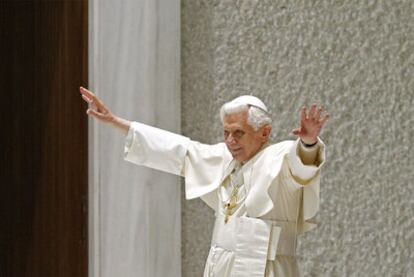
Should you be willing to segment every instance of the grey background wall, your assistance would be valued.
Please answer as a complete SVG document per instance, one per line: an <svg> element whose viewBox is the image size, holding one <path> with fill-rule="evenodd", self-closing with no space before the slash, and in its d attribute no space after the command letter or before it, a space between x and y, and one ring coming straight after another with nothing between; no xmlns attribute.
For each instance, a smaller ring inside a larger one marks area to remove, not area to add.
<svg viewBox="0 0 414 277"><path fill-rule="evenodd" d="M221 125L217 112L220 106L237 95L250 91L264 100L273 112L274 124L273 142L293 138L289 132L297 125L299 108L316 97L333 115L329 124L323 131L322 137L328 146L328 162L324 168L321 195L320 227L301 238L299 246L300 267L305 276L414 276L414 152L412 140L414 136L413 96L414 82L414 1L305 1L247 0L233 1L223 0L205 1L183 0L181 5L182 75L182 129L184 134L206 143L214 143L221 140ZM183 276L201 276L208 251L214 215L200 200L185 201L182 197L182 264Z"/></svg>

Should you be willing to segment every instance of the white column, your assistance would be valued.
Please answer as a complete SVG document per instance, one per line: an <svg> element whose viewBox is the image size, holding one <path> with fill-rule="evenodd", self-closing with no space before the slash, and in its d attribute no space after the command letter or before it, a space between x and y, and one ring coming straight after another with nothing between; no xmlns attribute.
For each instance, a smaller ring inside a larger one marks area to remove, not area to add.
<svg viewBox="0 0 414 277"><path fill-rule="evenodd" d="M123 161L123 151L124 135L110 127L91 121L89 127L89 168L90 172L89 215L89 240L90 258L89 277L138 276L181 276L180 231L180 181L177 177L133 165ZM112 111L122 117L149 124L172 131L179 132L180 120L180 44L180 0L89 0L89 87L98 94Z"/></svg>

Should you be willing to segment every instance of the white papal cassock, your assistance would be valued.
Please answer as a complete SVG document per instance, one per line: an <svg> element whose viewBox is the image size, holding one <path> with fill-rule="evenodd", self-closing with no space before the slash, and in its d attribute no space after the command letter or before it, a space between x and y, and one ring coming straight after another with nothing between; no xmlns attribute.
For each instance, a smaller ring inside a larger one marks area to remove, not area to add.
<svg viewBox="0 0 414 277"><path fill-rule="evenodd" d="M204 276L227 277L298 276L299 272L295 256L297 235L305 232L316 226L313 220L319 208L320 169L325 159L325 146L318 137L318 144L312 149L307 149L298 141L285 141L272 145L266 145L252 158L243 164L234 160L224 143L208 145L193 141L186 137L133 121L128 132L125 143L125 160L141 165L185 177L185 193L187 200L199 197L209 206L215 210L216 218L209 255L206 264ZM229 178L230 173L240 187L238 191L238 201L233 214L226 224L224 221L224 204L228 199L231 188ZM310 151L317 151L314 165L304 165L302 155L306 155Z"/></svg>

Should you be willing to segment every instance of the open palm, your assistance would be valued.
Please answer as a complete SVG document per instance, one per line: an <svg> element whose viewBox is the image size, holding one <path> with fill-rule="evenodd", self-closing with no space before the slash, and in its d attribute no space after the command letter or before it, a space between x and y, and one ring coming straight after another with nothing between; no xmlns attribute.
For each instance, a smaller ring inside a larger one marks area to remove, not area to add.
<svg viewBox="0 0 414 277"><path fill-rule="evenodd" d="M301 107L300 123L300 127L292 130L292 133L300 138L304 143L309 144L313 144L317 141L317 137L319 134L322 128L329 118L329 114L321 115L324 111L321 106L318 107L316 103L310 106L308 114L307 111L306 106Z"/></svg>

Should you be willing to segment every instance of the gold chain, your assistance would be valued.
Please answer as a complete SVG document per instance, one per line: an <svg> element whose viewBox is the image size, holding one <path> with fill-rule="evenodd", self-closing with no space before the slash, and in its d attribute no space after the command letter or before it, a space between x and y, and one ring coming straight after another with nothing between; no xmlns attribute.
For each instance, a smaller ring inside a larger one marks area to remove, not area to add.
<svg viewBox="0 0 414 277"><path fill-rule="evenodd" d="M225 217L224 222L227 223L229 218L233 213L233 209L237 206L237 202L238 190L241 185L237 185L235 186L232 179L233 173L231 173L229 177L230 177L230 183L232 187L233 188L227 203L225 205L224 203L225 213Z"/></svg>

